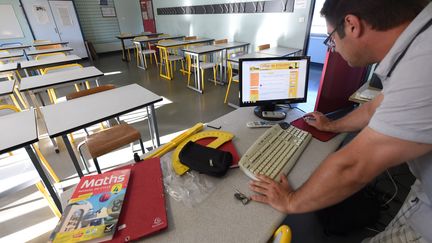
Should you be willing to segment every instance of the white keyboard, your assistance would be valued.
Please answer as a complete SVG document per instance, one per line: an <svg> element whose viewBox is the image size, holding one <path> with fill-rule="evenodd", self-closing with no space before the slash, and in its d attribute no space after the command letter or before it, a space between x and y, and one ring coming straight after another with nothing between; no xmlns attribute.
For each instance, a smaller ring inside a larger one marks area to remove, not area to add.
<svg viewBox="0 0 432 243"><path fill-rule="evenodd" d="M304 150L312 138L311 134L288 124L289 123L282 122L271 127L252 145L242 157L239 162L239 166L246 175L257 181L256 174L263 174L273 179L277 179L280 173L288 174L293 167Z"/></svg>

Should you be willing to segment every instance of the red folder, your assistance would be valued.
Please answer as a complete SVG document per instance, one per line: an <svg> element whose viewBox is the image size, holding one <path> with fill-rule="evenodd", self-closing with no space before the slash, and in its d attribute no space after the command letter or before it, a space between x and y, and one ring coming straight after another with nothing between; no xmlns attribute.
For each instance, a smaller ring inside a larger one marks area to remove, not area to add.
<svg viewBox="0 0 432 243"><path fill-rule="evenodd" d="M128 185L125 199L119 220L118 227L113 239L108 242L123 242L132 241L167 228L167 219L164 194L162 173L159 158L153 158L130 165L121 167L115 170L119 170L128 168L132 170Z"/></svg>
<svg viewBox="0 0 432 243"><path fill-rule="evenodd" d="M320 131L317 129L311 126L304 121L303 117L300 118L292 122L290 124L302 130L309 132L315 138L323 142L329 141L331 139L337 135L339 135L336 133Z"/></svg>

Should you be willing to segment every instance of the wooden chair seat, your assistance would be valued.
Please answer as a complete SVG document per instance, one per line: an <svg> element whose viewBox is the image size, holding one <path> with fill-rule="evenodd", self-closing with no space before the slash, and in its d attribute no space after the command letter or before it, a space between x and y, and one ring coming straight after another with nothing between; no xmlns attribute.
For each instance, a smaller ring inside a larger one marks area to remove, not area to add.
<svg viewBox="0 0 432 243"><path fill-rule="evenodd" d="M120 124L107 129L96 133L91 135L86 138L86 142L90 155L94 158L99 157L124 146L140 139L141 137L140 132L131 126L127 124Z"/></svg>
<svg viewBox="0 0 432 243"><path fill-rule="evenodd" d="M66 100L70 100L97 93L104 91L110 90L115 88L115 86L111 84L107 84L109 85L104 85L96 87L89 89L71 93L66 96Z"/></svg>

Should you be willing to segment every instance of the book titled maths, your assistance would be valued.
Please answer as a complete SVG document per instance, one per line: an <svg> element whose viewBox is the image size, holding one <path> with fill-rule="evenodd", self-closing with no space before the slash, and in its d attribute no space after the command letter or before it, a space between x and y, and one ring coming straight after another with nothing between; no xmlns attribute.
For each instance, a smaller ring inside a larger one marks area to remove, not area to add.
<svg viewBox="0 0 432 243"><path fill-rule="evenodd" d="M126 169L88 176L82 178L76 188L64 211L60 220L50 237L50 242L99 242L112 239L116 229L127 187L130 175L130 169Z"/></svg>

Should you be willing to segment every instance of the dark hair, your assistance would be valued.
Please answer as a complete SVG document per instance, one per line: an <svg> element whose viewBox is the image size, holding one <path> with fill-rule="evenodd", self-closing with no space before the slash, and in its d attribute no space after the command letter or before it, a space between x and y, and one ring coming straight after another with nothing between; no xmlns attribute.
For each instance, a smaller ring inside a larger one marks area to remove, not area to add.
<svg viewBox="0 0 432 243"><path fill-rule="evenodd" d="M430 1L428 0L326 0L321 11L321 15L326 18L327 22L336 27L343 21L345 16L349 14L352 14L367 22L374 30L384 31L408 21L413 20L423 9ZM338 33L344 35L343 28L339 28Z"/></svg>

